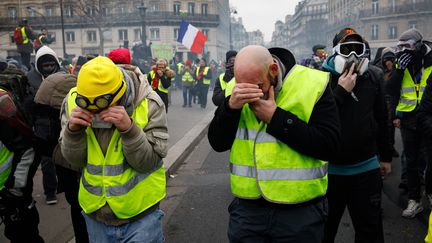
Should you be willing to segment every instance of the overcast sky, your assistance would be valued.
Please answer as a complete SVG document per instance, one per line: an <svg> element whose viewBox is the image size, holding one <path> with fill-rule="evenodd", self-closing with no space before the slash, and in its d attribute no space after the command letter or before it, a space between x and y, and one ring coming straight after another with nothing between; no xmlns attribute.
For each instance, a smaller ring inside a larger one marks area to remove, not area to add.
<svg viewBox="0 0 432 243"><path fill-rule="evenodd" d="M263 32L265 41L267 42L271 40L272 33L274 30L274 25L277 20L284 21L286 14L294 14L295 7L300 0L229 0L231 6L237 10L236 18L242 17L244 25L247 31L253 31L259 29Z"/></svg>

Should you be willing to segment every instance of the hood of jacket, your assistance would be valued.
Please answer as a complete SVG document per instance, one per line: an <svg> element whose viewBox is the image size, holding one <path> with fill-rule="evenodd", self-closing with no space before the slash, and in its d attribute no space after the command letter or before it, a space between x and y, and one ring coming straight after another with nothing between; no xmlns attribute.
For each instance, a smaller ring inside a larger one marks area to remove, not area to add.
<svg viewBox="0 0 432 243"><path fill-rule="evenodd" d="M74 75L63 72L58 72L48 76L41 84L35 96L34 101L39 104L47 105L56 109L60 110L62 103L64 99L67 95L71 88L76 86L77 79Z"/></svg>
<svg viewBox="0 0 432 243"><path fill-rule="evenodd" d="M41 69L40 71L41 65L41 60L43 61L45 58L46 57L42 58L43 56L47 55L51 56L54 61L55 59L56 64L58 65L58 69L56 70L60 70L60 63L58 59L57 55L52 49L47 46L42 46L37 52L35 58L35 67L36 71L40 74L42 74Z"/></svg>
<svg viewBox="0 0 432 243"><path fill-rule="evenodd" d="M131 115L135 106L139 104L142 100L149 96L153 90L149 84L144 74L140 70L139 68L133 65L127 64L120 64L116 65L122 70L124 76L124 80L128 87L123 98L121 99L120 104L125 106L127 112ZM133 89L129 88L133 86Z"/></svg>

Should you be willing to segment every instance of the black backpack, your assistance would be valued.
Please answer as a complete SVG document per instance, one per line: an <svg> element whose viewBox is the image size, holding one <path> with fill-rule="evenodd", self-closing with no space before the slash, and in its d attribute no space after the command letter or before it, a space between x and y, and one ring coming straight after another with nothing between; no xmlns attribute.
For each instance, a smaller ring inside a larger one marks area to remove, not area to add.
<svg viewBox="0 0 432 243"><path fill-rule="evenodd" d="M4 72L0 73L0 88L8 92L12 98L18 110L21 115L24 122L31 127L31 118L26 108L25 103L26 99L28 99L29 95L29 86L27 78L25 74L22 70L7 68Z"/></svg>

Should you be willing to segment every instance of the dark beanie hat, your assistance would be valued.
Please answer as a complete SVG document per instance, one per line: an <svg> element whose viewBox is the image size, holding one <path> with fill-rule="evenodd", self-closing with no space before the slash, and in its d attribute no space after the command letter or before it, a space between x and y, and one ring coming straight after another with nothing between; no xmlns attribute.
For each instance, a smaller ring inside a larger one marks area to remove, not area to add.
<svg viewBox="0 0 432 243"><path fill-rule="evenodd" d="M422 34L416 29L410 29L404 32L403 32L399 39L399 41L403 41L414 40L416 42L418 42L422 40L423 38Z"/></svg>
<svg viewBox="0 0 432 243"><path fill-rule="evenodd" d="M237 55L237 51L233 50L231 50L227 52L226 55L226 62L228 62L231 57L235 57Z"/></svg>
<svg viewBox="0 0 432 243"><path fill-rule="evenodd" d="M345 41L346 38L350 36L353 37L354 37L358 40L356 41L363 42L364 44L364 40L354 29L350 28L344 28L337 34L335 36L333 40L333 47L334 47L338 44Z"/></svg>

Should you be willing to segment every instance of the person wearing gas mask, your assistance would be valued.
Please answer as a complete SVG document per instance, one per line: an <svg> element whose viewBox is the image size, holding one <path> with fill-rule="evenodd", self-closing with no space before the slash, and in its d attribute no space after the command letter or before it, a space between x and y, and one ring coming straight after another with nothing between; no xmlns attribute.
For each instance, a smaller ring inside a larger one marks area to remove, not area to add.
<svg viewBox="0 0 432 243"><path fill-rule="evenodd" d="M235 58L237 54L237 51L233 50L231 50L226 53L226 57L225 68L226 69L225 73L220 74L218 78L216 79L215 86L213 92L212 100L215 105L218 106L223 103L223 102L225 98L225 90L227 86L227 85L234 77L234 66Z"/></svg>
<svg viewBox="0 0 432 243"><path fill-rule="evenodd" d="M383 74L381 69L369 64L367 47L364 40L354 29L347 28L340 31L333 39L333 54L329 56L323 66L324 70L331 71L331 85L338 108L341 121L341 149L329 162L328 188L327 195L329 206L329 213L325 228L325 237L324 242L334 242L340 221L347 206L355 229L355 242L383 242L381 207L382 176L386 176L391 170L391 148L389 140L388 118L383 89L381 85Z"/></svg>
<svg viewBox="0 0 432 243"><path fill-rule="evenodd" d="M294 242L298 243L321 242L323 238L324 224L327 212L327 205L325 197L327 186L327 161L338 151L340 139L340 127L336 104L328 84L329 74L324 72L297 65L291 52L282 48L273 48L267 49L261 46L252 45L241 49L236 58L234 68L236 82L229 95L217 109L208 129L208 139L213 149L219 152L230 150L231 192L235 197L229 207L230 216L228 230L229 242Z"/></svg>
<svg viewBox="0 0 432 243"><path fill-rule="evenodd" d="M397 44L396 54L397 58L395 68L388 81L388 92L392 97L393 105L395 108L393 120L394 126L400 128L406 161L408 190L408 204L406 209L402 212L402 216L408 218L413 218L424 209L421 204L421 182L424 172L426 166L430 157L428 153L431 138L425 137L425 130L419 128L417 122L420 122L420 127L428 127L424 120L419 119L418 114L418 108L424 92L428 78L431 76L432 67L432 56L430 42L424 41L421 33L415 29L411 29L402 33ZM430 204L432 205L432 193L430 173L426 170L426 193Z"/></svg>
<svg viewBox="0 0 432 243"><path fill-rule="evenodd" d="M59 139L62 155L70 164L83 168L78 195L79 202L83 210L90 242L115 242L126 239L131 242L163 242L162 219L163 213L159 208L159 204L166 194L166 179L162 158L166 156L168 147L168 137L166 115L163 102L147 82L132 78L122 69L116 66L109 58L98 56L83 65L77 78L77 86L70 90L62 105L61 114L62 131Z"/></svg>
<svg viewBox="0 0 432 243"><path fill-rule="evenodd" d="M46 77L59 71L60 71L60 63L56 54L52 49L47 46L41 46L36 54L35 61L35 67L27 74L29 86L29 97L26 98L25 105L26 108L30 114L32 122L37 122L40 113L34 102L34 98L38 90L40 85ZM43 176L43 185L46 202L49 205L58 203L56 195L57 189L57 182L55 166L51 158L51 153L47 153L44 150L44 146L37 146L36 151L36 158L40 160Z"/></svg>

